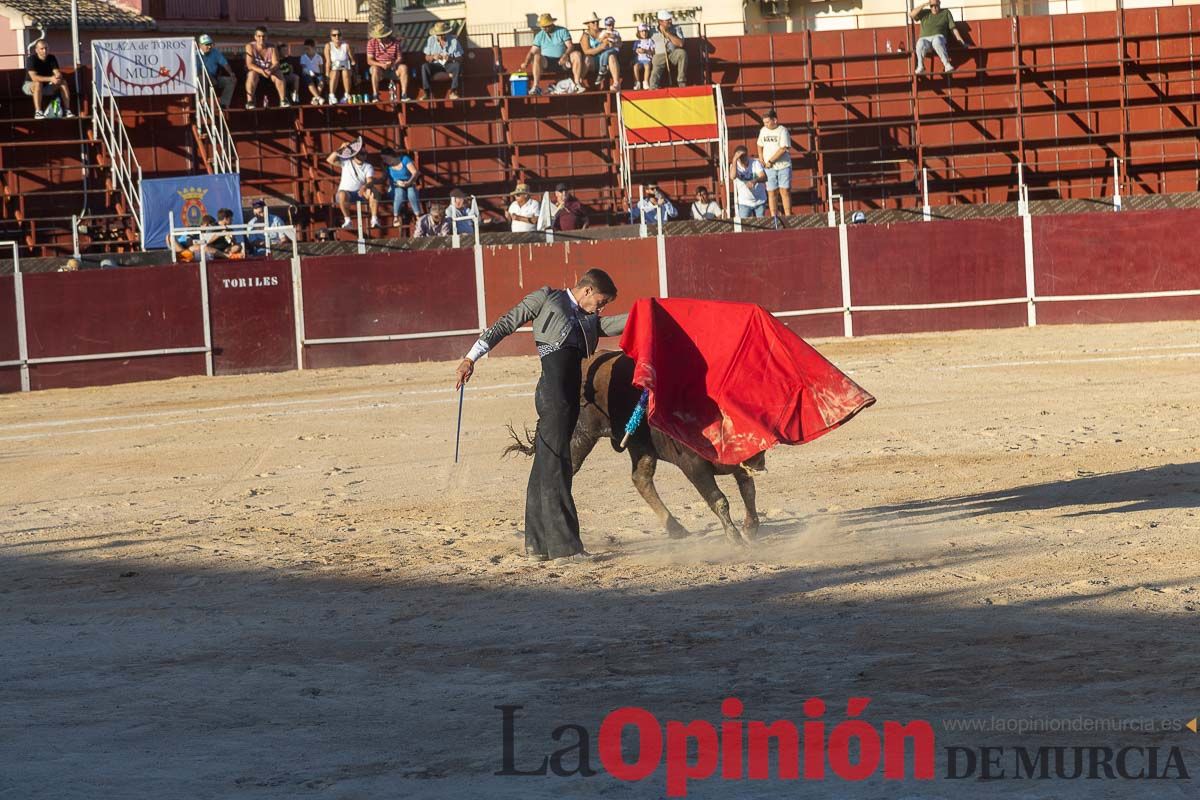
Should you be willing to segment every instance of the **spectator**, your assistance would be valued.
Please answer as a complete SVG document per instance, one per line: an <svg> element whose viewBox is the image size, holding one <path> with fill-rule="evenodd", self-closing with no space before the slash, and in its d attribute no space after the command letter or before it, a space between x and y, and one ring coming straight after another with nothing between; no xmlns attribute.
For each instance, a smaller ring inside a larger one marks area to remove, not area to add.
<svg viewBox="0 0 1200 800"><path fill-rule="evenodd" d="M657 14L657 28L652 37L654 44L654 52L652 60L652 71L649 88L658 89L664 85L664 78L669 66L675 67L677 87L687 86L687 54L684 48L684 39L681 29L674 24L671 12L661 9Z"/></svg>
<svg viewBox="0 0 1200 800"><path fill-rule="evenodd" d="M449 210L449 216L454 227L459 235L471 234L475 233L475 221L470 216L472 212L466 201L466 196L460 189L456 188L450 192L451 204Z"/></svg>
<svg viewBox="0 0 1200 800"><path fill-rule="evenodd" d="M720 205L711 198L708 188L702 186L697 189L696 199L691 208L692 218L696 220L709 220L722 219L725 215Z"/></svg>
<svg viewBox="0 0 1200 800"><path fill-rule="evenodd" d="M231 102L236 82L236 77L224 54L214 47L214 42L211 36L203 33L198 40L202 63L206 72L219 94L220 104L223 108L228 108Z"/></svg>
<svg viewBox="0 0 1200 800"><path fill-rule="evenodd" d="M371 103L379 103L379 87L382 80L387 80L392 102L396 101L394 84L399 81L401 91L401 100L405 102L411 100L408 90L409 69L402 61L402 52L400 42L393 37L392 30L378 24L371 32L367 47L367 60L372 88Z"/></svg>
<svg viewBox="0 0 1200 800"><path fill-rule="evenodd" d="M299 104L299 95L300 77L293 68L290 60L290 46L286 43L280 43L277 48L278 52L280 74L284 82L291 104Z"/></svg>
<svg viewBox="0 0 1200 800"><path fill-rule="evenodd" d="M324 227L317 230L315 234L315 241L320 242L329 242L337 240L334 233L329 227Z"/></svg>
<svg viewBox="0 0 1200 800"><path fill-rule="evenodd" d="M370 211L371 227L381 227L377 214L378 194L373 185L374 169L372 165L365 162L362 152L363 143L361 137L355 141L336 149L327 156L327 163L336 167L340 165L341 179L336 195L336 201L344 216L343 229L349 229L354 223L351 214L351 201L357 202L367 200Z"/></svg>
<svg viewBox="0 0 1200 800"><path fill-rule="evenodd" d="M304 51L300 58L300 73L301 85L305 87L311 97L311 102L314 106L323 104L326 91L326 82L323 57L315 50L315 41L311 38L304 41Z"/></svg>
<svg viewBox="0 0 1200 800"><path fill-rule="evenodd" d="M611 36L616 31L602 30L600 18L593 12L592 17L585 21L585 27L580 36L579 47L586 59L585 74L595 73L598 88L606 76L611 76L611 87L613 91L620 91L620 70L618 57L620 44L619 33L614 46Z"/></svg>
<svg viewBox="0 0 1200 800"><path fill-rule="evenodd" d="M433 236L451 236L451 227L450 222L445 215L445 207L440 203L435 202L431 204L429 213L419 217L413 231L413 238Z"/></svg>
<svg viewBox="0 0 1200 800"><path fill-rule="evenodd" d="M330 41L324 45L324 62L327 66L329 90L328 102L332 105L338 103L337 95L339 82L343 84L343 97L341 102L345 103L349 102L352 88L353 50L349 43L342 40L340 30L334 28L330 33Z"/></svg>
<svg viewBox="0 0 1200 800"><path fill-rule="evenodd" d="M217 255L217 251L208 242L208 237L197 234L191 234L186 237L188 252L191 257L183 260L200 260L202 250L206 260L211 260ZM204 228L216 227L216 221L211 215L205 214L201 219L199 227ZM104 268L103 261L100 267ZM204 244L200 244L203 238ZM180 236L181 241L185 238Z"/></svg>
<svg viewBox="0 0 1200 800"><path fill-rule="evenodd" d="M79 259L73 257L68 259L63 265L58 268L57 272L77 272L80 268L80 263Z"/></svg>
<svg viewBox="0 0 1200 800"><path fill-rule="evenodd" d="M424 49L425 62L421 66L422 89L419 99L433 98L432 82L434 75L445 71L450 77L452 82L446 99L452 100L459 98L463 52L461 43L453 32L450 25L442 21L434 25Z"/></svg>
<svg viewBox="0 0 1200 800"><path fill-rule="evenodd" d="M419 171L411 154L404 150L396 151L389 148L380 154L387 170L387 176L391 187L393 207L393 221L398 229L401 224L401 207L406 201L414 218L420 217L420 202L416 184L419 179Z"/></svg>
<svg viewBox="0 0 1200 800"><path fill-rule="evenodd" d="M187 262L193 261L197 256L199 241L199 234L180 233L174 236L168 235L166 241L168 246L179 260ZM205 215L202 219L202 225L205 220L211 220L211 216Z"/></svg>
<svg viewBox="0 0 1200 800"><path fill-rule="evenodd" d="M660 215L663 223L678 218L678 211L667 195L655 183L645 185L642 198L631 212L631 222L640 223L643 219L647 225L658 223Z"/></svg>
<svg viewBox="0 0 1200 800"><path fill-rule="evenodd" d="M587 212L583 205L569 193L567 185L560 182L555 188L554 197L554 214L552 222L552 229L560 231L565 231L583 229L587 228L589 223Z"/></svg>
<svg viewBox="0 0 1200 800"><path fill-rule="evenodd" d="M60 70L57 57L49 53L45 39L39 39L34 45L33 50L28 57L26 67L28 80L24 83L23 91L32 97L35 111L35 119L43 119L47 115L43 105L44 100L48 101L47 106L51 105L54 101L49 101L49 97L56 94L61 96L62 116L69 118L75 116L70 108L70 91Z"/></svg>
<svg viewBox="0 0 1200 800"><path fill-rule="evenodd" d="M747 147L740 145L735 149L729 172L734 176L735 199L738 218L763 217L767 203L767 191L765 187L767 176L760 160L749 156Z"/></svg>
<svg viewBox="0 0 1200 800"><path fill-rule="evenodd" d="M949 58L947 35L952 33L959 43L965 46L965 41L956 26L951 12L947 9L941 9L940 0L928 0L914 7L909 17L920 24L920 35L915 44L916 67L915 74L924 73L924 59L928 56L930 49L934 50L942 61L945 73L951 73L954 69Z"/></svg>
<svg viewBox="0 0 1200 800"><path fill-rule="evenodd" d="M100 263L100 269L115 269L120 267L119 263L115 259L111 258L103 258Z"/></svg>
<svg viewBox="0 0 1200 800"><path fill-rule="evenodd" d="M230 229L233 222L233 213L231 209L223 208L218 210L216 224L222 229L208 237L207 243L212 249L215 256L229 258L240 258L245 256L244 248L240 241L240 237L236 236Z"/></svg>
<svg viewBox="0 0 1200 800"><path fill-rule="evenodd" d="M247 255L256 256L268 255L269 250L268 246L275 247L288 241L288 237L281 231L276 230L269 233L251 233L254 229L278 228L285 224L281 218L268 212L265 201L260 198L253 201L252 206L252 217L247 224L247 233L245 237ZM229 217L232 221L232 211Z"/></svg>
<svg viewBox="0 0 1200 800"><path fill-rule="evenodd" d="M504 216L511 222L511 232L532 232L537 230L541 207L539 202L530 196L528 184L521 183L514 188L513 199Z"/></svg>
<svg viewBox="0 0 1200 800"><path fill-rule="evenodd" d="M777 190L782 203L783 216L791 216L791 197L790 188L792 173L790 150L790 138L787 128L779 125L775 109L771 108L763 116L764 124L760 131L757 141L758 154L767 175L766 187L768 198L770 215L774 217L778 215L776 195Z"/></svg>
<svg viewBox="0 0 1200 800"><path fill-rule="evenodd" d="M534 38L533 43L525 59L520 66L520 71L531 69L532 79L529 95L538 95L542 93L540 82L544 72L554 73L570 69L578 91L583 91L585 86L585 67L582 54L574 48L570 33L566 29L556 25L556 18L546 12L539 16L537 24L540 29Z"/></svg>
<svg viewBox="0 0 1200 800"><path fill-rule="evenodd" d="M251 109L255 107L255 94L259 81L264 78L273 83L279 95L280 107L289 107L286 92L286 88L279 65L279 55L277 49L266 41L267 31L265 27L260 26L255 29L254 40L245 46L245 60L247 75L245 87L246 93L246 108ZM264 98L264 108L266 103Z"/></svg>
<svg viewBox="0 0 1200 800"><path fill-rule="evenodd" d="M649 26L644 23L639 23L637 31L637 39L634 46L636 59L633 66L634 90L643 90L650 88L650 79L653 59L655 52L655 44L651 36Z"/></svg>

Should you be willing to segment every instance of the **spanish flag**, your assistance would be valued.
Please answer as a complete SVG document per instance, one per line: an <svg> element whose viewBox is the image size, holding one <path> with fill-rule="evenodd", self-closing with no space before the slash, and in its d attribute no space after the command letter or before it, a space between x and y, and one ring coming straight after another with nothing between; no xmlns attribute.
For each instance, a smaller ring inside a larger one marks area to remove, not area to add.
<svg viewBox="0 0 1200 800"><path fill-rule="evenodd" d="M719 139L718 117L712 86L697 86L621 93L621 112L628 145L676 143Z"/></svg>

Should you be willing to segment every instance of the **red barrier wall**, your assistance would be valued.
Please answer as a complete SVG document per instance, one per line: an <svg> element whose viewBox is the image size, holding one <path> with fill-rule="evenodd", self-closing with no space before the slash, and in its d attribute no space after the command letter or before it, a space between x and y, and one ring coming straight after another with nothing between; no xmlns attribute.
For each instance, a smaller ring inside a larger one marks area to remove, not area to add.
<svg viewBox="0 0 1200 800"><path fill-rule="evenodd" d="M637 298L659 295L656 239L643 239L584 242L557 242L552 245L516 245L484 248L484 264L487 318L489 325L530 292L544 285L559 288L573 286L581 274L590 268L597 267L608 272L618 287L618 299L604 310L605 314L626 313ZM528 332L518 332L496 349L496 355L521 355L535 353L532 337ZM616 338L601 342L601 348L616 349Z"/></svg>
<svg viewBox="0 0 1200 800"><path fill-rule="evenodd" d="M301 263L306 339L317 339L417 333L478 328L473 249L412 251L390 254L347 257L340 256L303 259ZM305 347L305 366L313 368L454 358L464 353L476 336L464 336L377 342L311 345Z"/></svg>
<svg viewBox="0 0 1200 800"><path fill-rule="evenodd" d="M982 219L950 222L914 223L884 226L853 226L847 231L853 306L937 303L1022 297L1026 295L1022 222L1018 219ZM1014 305L908 311L854 312L853 320L855 335L1019 326L1026 323L1025 305Z"/></svg>
<svg viewBox="0 0 1200 800"><path fill-rule="evenodd" d="M672 238L666 241L668 288L671 297L690 297L756 303L773 312L842 307L842 299L838 231L832 228L806 229ZM842 312L783 318L783 322L800 335L808 337L839 336L844 332Z"/></svg>
<svg viewBox="0 0 1200 800"><path fill-rule="evenodd" d="M24 275L27 340L30 359L50 357L204 346L199 275L197 265L178 265L167 267L149 267ZM202 374L206 371L204 353L30 365L31 389L108 384Z"/></svg>
<svg viewBox="0 0 1200 800"><path fill-rule="evenodd" d="M19 343L17 331L14 276L0 276L0 362L19 359ZM20 391L20 374L19 367L0 367L0 393Z"/></svg>
<svg viewBox="0 0 1200 800"><path fill-rule="evenodd" d="M296 369L295 330L291 267L290 261L227 261L208 264L209 307L212 330L213 364L214 374L234 374Z"/></svg>
<svg viewBox="0 0 1200 800"><path fill-rule="evenodd" d="M1200 289L1200 270L1197 266L1197 254L1200 250L1200 212L1186 209L1145 212L1098 213L1033 218L1033 236L1037 292L1038 296L1123 293ZM1040 303L1037 309L1038 322L1049 324L1105 322L1131 322L1200 318L1200 297L1191 297Z"/></svg>

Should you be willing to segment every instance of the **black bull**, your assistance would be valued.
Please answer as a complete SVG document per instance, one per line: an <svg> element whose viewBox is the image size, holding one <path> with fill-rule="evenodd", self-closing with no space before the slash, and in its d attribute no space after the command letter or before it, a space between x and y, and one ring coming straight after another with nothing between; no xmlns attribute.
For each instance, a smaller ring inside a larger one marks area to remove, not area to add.
<svg viewBox="0 0 1200 800"><path fill-rule="evenodd" d="M755 505L755 487L752 473L765 470L765 454L760 454L740 465L723 465L710 462L665 434L643 423L630 438L627 448L632 464L632 482L673 538L687 536L688 532L663 504L653 481L658 461L663 460L674 464L681 469L719 519L726 536L734 543L743 544L754 540L760 522ZM632 385L634 361L621 352L604 352L584 360L581 410L571 443L572 469L577 474L588 454L601 439L607 438L618 451L625 427L641 395L641 390ZM715 475L734 475L747 513L740 533L731 519L729 501L717 485ZM506 449L505 453L519 451L531 455L533 449L513 434L516 443Z"/></svg>

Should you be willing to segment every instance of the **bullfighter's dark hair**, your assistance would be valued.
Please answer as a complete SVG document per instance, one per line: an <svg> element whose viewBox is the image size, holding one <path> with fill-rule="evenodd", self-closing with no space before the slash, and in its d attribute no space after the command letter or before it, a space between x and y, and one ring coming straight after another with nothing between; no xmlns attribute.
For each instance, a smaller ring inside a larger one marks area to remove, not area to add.
<svg viewBox="0 0 1200 800"><path fill-rule="evenodd" d="M596 268L592 268L583 274L579 279L575 288L592 288L598 292L614 299L617 295L617 288L611 277L603 270Z"/></svg>

